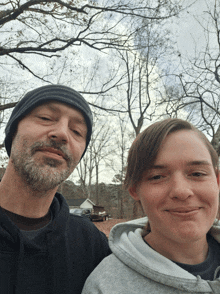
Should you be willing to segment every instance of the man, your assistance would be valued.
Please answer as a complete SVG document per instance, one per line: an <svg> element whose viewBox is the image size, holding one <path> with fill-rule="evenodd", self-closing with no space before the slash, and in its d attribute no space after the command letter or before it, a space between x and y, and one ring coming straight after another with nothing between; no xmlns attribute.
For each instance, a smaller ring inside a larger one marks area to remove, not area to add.
<svg viewBox="0 0 220 294"><path fill-rule="evenodd" d="M58 187L72 172L84 154L89 143L92 130L92 113L87 103L79 93L68 87L57 85L51 85L38 88L27 93L14 109L6 127L5 147L9 156L8 166L0 184L0 292L13 294L36 293L63 293L80 293L86 278L102 259L110 253L106 237L87 219L69 214L69 208L63 196L56 192Z"/></svg>

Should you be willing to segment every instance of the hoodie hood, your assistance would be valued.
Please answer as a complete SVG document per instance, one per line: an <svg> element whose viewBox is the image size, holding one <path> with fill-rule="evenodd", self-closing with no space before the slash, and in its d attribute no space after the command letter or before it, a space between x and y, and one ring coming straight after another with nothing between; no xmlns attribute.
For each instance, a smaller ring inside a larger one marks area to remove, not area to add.
<svg viewBox="0 0 220 294"><path fill-rule="evenodd" d="M204 293L210 293L210 285L207 281L203 280L199 277L196 277L179 266L167 258L158 253L149 246L147 246L143 239L143 235L144 229L148 223L148 217L143 218L119 224L113 227L110 233L109 240L110 247L114 255L124 264L138 273L161 284L176 288L182 290L195 293L199 292ZM218 221L216 225L210 230L210 234L220 243L220 222ZM218 290L220 286L219 282L211 282L215 288L215 283L217 283ZM220 292L212 292L215 293L220 293Z"/></svg>

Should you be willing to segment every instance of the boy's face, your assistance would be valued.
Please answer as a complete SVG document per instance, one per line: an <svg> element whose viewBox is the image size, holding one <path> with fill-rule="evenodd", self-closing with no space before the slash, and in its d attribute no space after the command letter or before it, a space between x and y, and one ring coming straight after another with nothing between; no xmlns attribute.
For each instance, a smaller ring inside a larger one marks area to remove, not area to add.
<svg viewBox="0 0 220 294"><path fill-rule="evenodd" d="M147 216L148 216L151 228L151 234L158 243L162 244L167 241L172 242L183 243L201 239L205 240L207 233L211 227L217 215L219 203L219 183L214 169L209 151L203 142L194 131L182 130L169 134L165 139L155 160L153 168L146 172L143 176L142 181L134 187L130 188L129 192L134 199L140 201Z"/></svg>

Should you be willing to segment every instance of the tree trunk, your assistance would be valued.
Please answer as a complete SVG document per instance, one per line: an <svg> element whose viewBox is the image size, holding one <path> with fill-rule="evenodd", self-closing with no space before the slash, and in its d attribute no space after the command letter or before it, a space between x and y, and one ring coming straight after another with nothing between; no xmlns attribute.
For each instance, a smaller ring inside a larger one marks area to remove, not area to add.
<svg viewBox="0 0 220 294"><path fill-rule="evenodd" d="M100 204L99 203L99 185L98 170L98 164L96 164L96 205Z"/></svg>
<svg viewBox="0 0 220 294"><path fill-rule="evenodd" d="M217 152L219 157L220 155L220 124L211 142L212 145Z"/></svg>

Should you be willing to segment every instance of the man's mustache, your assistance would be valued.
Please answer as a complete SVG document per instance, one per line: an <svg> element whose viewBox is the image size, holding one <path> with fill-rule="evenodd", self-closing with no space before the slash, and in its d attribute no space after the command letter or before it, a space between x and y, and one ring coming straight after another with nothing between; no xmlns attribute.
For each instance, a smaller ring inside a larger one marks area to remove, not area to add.
<svg viewBox="0 0 220 294"><path fill-rule="evenodd" d="M60 142L57 142L53 140L51 140L47 143L43 142L35 142L31 147L31 155L34 155L35 152L39 150L37 149L52 148L56 150L61 152L65 160L69 162L73 160L72 156L66 148L64 144Z"/></svg>

